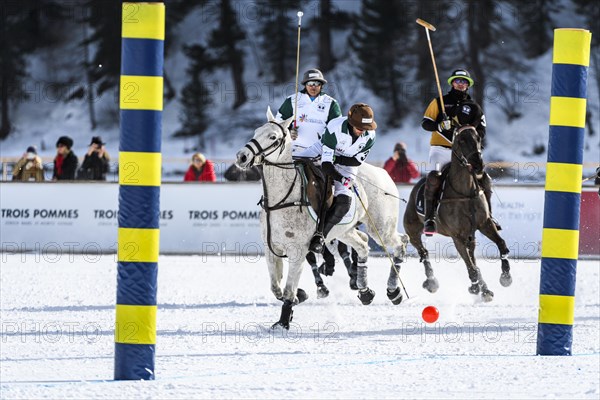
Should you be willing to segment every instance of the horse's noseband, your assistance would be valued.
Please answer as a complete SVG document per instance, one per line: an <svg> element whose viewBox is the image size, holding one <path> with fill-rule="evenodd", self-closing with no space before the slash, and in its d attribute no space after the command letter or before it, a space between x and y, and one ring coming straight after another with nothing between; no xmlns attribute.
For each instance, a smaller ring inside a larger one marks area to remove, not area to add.
<svg viewBox="0 0 600 400"><path fill-rule="evenodd" d="M261 156L263 160L268 156L274 153L275 151L279 150L280 155L283 151L287 134L286 130L278 123L274 121L269 121L269 123L275 124L282 132L282 137L276 140L270 145L263 149L259 142L254 138L249 141L245 146L252 154L253 156L251 163L254 163L255 158Z"/></svg>

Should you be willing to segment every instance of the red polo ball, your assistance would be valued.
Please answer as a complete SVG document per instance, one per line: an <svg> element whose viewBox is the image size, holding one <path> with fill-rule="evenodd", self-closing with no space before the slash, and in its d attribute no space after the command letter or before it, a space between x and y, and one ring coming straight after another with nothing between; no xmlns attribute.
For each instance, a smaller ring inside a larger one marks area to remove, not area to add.
<svg viewBox="0 0 600 400"><path fill-rule="evenodd" d="M429 323L433 323L437 321L439 317L439 311L436 307L432 306L428 306L423 309L422 314L422 318L425 322Z"/></svg>

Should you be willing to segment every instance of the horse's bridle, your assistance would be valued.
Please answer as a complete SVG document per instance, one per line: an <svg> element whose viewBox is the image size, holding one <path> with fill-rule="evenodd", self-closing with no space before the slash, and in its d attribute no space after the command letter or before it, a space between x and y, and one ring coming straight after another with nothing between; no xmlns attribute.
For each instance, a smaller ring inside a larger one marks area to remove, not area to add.
<svg viewBox="0 0 600 400"><path fill-rule="evenodd" d="M278 150L281 155L285 146L285 140L287 135L286 131L282 125L275 121L268 121L275 125L280 129L282 133L282 137L273 142L272 144L263 149L259 142L253 138L244 146L254 155L250 163L253 164L256 157L260 156L264 159Z"/></svg>
<svg viewBox="0 0 600 400"><path fill-rule="evenodd" d="M471 167L469 160L472 155L477 154L481 155L481 150L476 150L470 153L465 156L462 152L462 149L460 155L453 149L452 148L452 153L456 156L460 163L462 167ZM453 140L461 133L465 130L468 129L475 129L473 126L469 125L464 125L459 128L455 131Z"/></svg>

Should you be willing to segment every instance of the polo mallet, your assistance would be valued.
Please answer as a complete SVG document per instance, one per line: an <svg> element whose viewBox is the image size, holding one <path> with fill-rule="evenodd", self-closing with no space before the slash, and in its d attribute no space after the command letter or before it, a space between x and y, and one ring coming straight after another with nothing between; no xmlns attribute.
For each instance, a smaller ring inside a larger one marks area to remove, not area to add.
<svg viewBox="0 0 600 400"><path fill-rule="evenodd" d="M368 210L365 205L360 196L356 185L351 185L364 210L368 218L370 224L373 228L377 235L380 243L384 251L388 257L391 263L392 267L395 271L397 275L399 281L403 289L407 296L407 299L411 299L409 295L400 276L398 269L397 269L393 259L381 237L379 231L373 221Z"/></svg>
<svg viewBox="0 0 600 400"><path fill-rule="evenodd" d="M445 112L445 107L440 83L433 50L432 48L432 44L430 36L429 31L436 31L436 28L431 24L423 20L418 18L416 21L416 23L424 27L425 29L432 61L439 96L442 110L439 110L442 112L444 119L447 119L447 116Z"/></svg>
<svg viewBox="0 0 600 400"><path fill-rule="evenodd" d="M299 69L300 45L301 23L301 21L303 14L302 10L297 12L298 20L297 46L296 69L295 92L295 102L293 119L294 123L294 127L297 128L297 124L296 119L297 115L298 95L298 91Z"/></svg>

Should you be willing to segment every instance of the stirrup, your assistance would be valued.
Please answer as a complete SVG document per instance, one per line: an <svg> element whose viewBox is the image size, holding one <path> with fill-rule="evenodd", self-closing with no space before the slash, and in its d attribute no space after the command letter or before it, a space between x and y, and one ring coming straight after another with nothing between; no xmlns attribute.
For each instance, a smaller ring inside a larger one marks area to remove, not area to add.
<svg viewBox="0 0 600 400"><path fill-rule="evenodd" d="M423 233L427 236L432 236L432 235L437 233L436 224L435 220L431 219L427 219L424 223Z"/></svg>
<svg viewBox="0 0 600 400"><path fill-rule="evenodd" d="M316 253L322 254L325 243L323 235L321 233L317 232L313 236L309 245L309 250Z"/></svg>

